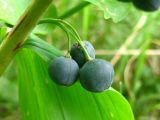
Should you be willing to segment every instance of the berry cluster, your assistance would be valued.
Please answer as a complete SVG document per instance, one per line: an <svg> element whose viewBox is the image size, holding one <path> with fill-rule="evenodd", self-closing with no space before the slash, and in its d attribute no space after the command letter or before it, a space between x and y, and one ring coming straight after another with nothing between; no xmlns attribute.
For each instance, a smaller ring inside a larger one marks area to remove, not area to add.
<svg viewBox="0 0 160 120"><path fill-rule="evenodd" d="M100 59L95 59L95 52L94 48L91 43L87 41L83 41L83 44L88 53L88 54L91 58L91 60L88 60L83 50L78 43L73 44L71 50L70 49L70 54L72 58L62 57L57 57L56 59L52 60L50 64L49 65L49 69L48 69L50 77L54 80L55 83L66 86L69 86L76 82L77 78L79 77L80 82L83 87L88 90L92 92L101 92L109 88L113 82L114 72L113 66L108 62L104 60Z"/></svg>

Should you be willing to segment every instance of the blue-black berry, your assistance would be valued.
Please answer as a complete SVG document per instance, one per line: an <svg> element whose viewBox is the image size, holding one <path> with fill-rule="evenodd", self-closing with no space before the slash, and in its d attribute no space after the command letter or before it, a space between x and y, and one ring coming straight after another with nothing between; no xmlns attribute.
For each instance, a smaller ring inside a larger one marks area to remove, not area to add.
<svg viewBox="0 0 160 120"><path fill-rule="evenodd" d="M79 70L79 66L78 65L73 59L62 57L58 57L56 58L50 62L48 69L49 75L54 82L61 85L68 86L72 85L77 79L78 74Z"/></svg>

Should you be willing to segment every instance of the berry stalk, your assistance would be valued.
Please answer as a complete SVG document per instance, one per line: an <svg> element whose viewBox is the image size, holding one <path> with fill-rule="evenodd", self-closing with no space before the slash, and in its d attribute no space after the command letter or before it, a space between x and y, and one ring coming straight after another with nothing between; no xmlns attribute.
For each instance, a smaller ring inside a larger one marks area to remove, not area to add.
<svg viewBox="0 0 160 120"><path fill-rule="evenodd" d="M65 32L69 30L70 34L75 38L81 47L84 52L87 59L88 60L92 60L92 59L89 55L86 49L83 44L83 42L80 37L76 31L70 24L63 20L59 19L43 19L45 20L41 20L38 24L50 23L53 24L57 25L62 28ZM61 23L63 24L60 24ZM64 25L66 26L63 26Z"/></svg>

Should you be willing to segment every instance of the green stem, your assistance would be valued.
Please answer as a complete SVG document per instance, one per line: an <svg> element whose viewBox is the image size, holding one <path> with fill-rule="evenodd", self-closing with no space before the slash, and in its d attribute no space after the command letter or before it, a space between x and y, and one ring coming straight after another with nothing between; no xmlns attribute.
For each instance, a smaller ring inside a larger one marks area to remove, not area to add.
<svg viewBox="0 0 160 120"><path fill-rule="evenodd" d="M90 17L89 7L86 7L83 11L83 38L86 39L88 38L88 34L89 22L89 15Z"/></svg>
<svg viewBox="0 0 160 120"><path fill-rule="evenodd" d="M85 47L84 46L83 42L78 34L74 28L68 23L67 22L60 19L43 19L45 20L40 20L39 24L48 23L56 24L57 26L56 21L57 23L61 23L65 25L66 25L67 29L68 27L71 34L77 41L81 47L84 52L87 59L87 60L91 60L92 59L89 55Z"/></svg>
<svg viewBox="0 0 160 120"><path fill-rule="evenodd" d="M0 75L2 75L2 74L15 55L22 44L27 37L36 25L38 21L44 12L48 7L51 4L52 0L33 0L32 2L26 10L25 12L18 22L12 30L5 40L3 40L2 44L0 46Z"/></svg>
<svg viewBox="0 0 160 120"><path fill-rule="evenodd" d="M79 5L77 5L66 12L60 16L59 15L59 19L64 19L74 14L75 13L77 13L77 11L82 10L82 9L90 4L89 2L84 1L79 3L77 4Z"/></svg>
<svg viewBox="0 0 160 120"><path fill-rule="evenodd" d="M68 46L68 52L70 52L71 44L71 40L69 35Z"/></svg>
<svg viewBox="0 0 160 120"><path fill-rule="evenodd" d="M41 20L37 23L40 24L51 23L55 25L56 25L62 29L64 29L62 30L66 33L68 41L68 51L66 52L70 52L71 44L71 40L70 35L67 28L56 20L52 20L52 22L48 22L48 19L45 19Z"/></svg>
<svg viewBox="0 0 160 120"><path fill-rule="evenodd" d="M89 55L85 47L84 46L83 42L80 37L76 30L68 23L65 21L58 19L56 20L58 20L67 26L69 27L67 28L70 28L75 34L77 38L78 39L76 39L79 44L84 52L87 59L88 60L92 60L92 59Z"/></svg>

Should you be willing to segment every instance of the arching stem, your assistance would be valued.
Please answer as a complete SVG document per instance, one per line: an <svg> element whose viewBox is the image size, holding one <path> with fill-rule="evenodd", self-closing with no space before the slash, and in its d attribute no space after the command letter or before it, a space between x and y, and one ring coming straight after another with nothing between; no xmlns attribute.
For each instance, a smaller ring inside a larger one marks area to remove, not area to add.
<svg viewBox="0 0 160 120"><path fill-rule="evenodd" d="M84 52L87 59L88 60L92 60L92 59L89 55L83 43L83 42L80 37L76 31L70 24L63 20L59 19L45 19L43 20L39 20L41 21L37 24L40 24L49 23L57 25L66 31L70 31L69 32L76 40L81 47Z"/></svg>

